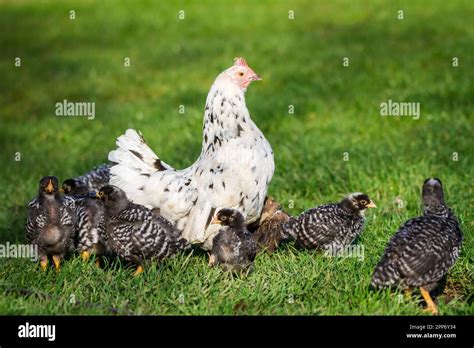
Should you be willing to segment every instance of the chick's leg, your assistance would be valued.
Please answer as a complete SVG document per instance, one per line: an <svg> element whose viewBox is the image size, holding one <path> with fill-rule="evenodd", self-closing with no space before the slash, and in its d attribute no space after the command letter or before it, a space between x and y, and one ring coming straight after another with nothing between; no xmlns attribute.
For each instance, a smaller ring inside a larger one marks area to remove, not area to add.
<svg viewBox="0 0 474 348"><path fill-rule="evenodd" d="M40 264L42 271L46 271L47 269L48 264L48 260L47 256L42 256L40 260Z"/></svg>
<svg viewBox="0 0 474 348"><path fill-rule="evenodd" d="M86 250L82 251L81 255L82 259L84 262L88 261L88 260L90 257L90 252Z"/></svg>
<svg viewBox="0 0 474 348"><path fill-rule="evenodd" d="M55 266L56 271L60 271L60 266L61 260L60 256L56 255L53 255L52 260L53 258L53 262Z"/></svg>
<svg viewBox="0 0 474 348"><path fill-rule="evenodd" d="M408 288L404 290L404 295L406 299L410 299L412 295L412 289L410 288Z"/></svg>
<svg viewBox="0 0 474 348"><path fill-rule="evenodd" d="M434 315L438 314L438 310L437 307L433 301L428 291L422 287L420 287L420 290L423 297L427 304L427 308L424 310L427 311Z"/></svg>
<svg viewBox="0 0 474 348"><path fill-rule="evenodd" d="M144 269L142 265L139 265L136 270L133 274L133 276L137 276L144 272Z"/></svg>
<svg viewBox="0 0 474 348"><path fill-rule="evenodd" d="M217 258L215 254L212 253L208 253L209 259L208 265L209 267L213 267L217 262Z"/></svg>

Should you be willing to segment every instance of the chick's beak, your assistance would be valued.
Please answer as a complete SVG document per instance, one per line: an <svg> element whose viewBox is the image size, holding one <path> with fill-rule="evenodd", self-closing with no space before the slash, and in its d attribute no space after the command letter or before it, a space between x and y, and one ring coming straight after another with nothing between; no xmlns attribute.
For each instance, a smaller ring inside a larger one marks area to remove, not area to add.
<svg viewBox="0 0 474 348"><path fill-rule="evenodd" d="M254 73L250 78L252 81L259 81L263 79L258 75Z"/></svg>
<svg viewBox="0 0 474 348"><path fill-rule="evenodd" d="M373 201L369 201L371 202L367 205L367 208L376 208L376 206L374 202Z"/></svg>
<svg viewBox="0 0 474 348"><path fill-rule="evenodd" d="M48 193L52 193L54 189L52 182L52 180L50 179L47 186L46 185L45 191Z"/></svg>
<svg viewBox="0 0 474 348"><path fill-rule="evenodd" d="M221 224L221 222L218 218L217 216L215 217L214 218L211 222L211 224Z"/></svg>
<svg viewBox="0 0 474 348"><path fill-rule="evenodd" d="M64 193L65 192L63 188L61 188L60 187L59 192Z"/></svg>
<svg viewBox="0 0 474 348"><path fill-rule="evenodd" d="M98 199L101 199L102 197L102 195L99 190L98 192L96 192L94 197Z"/></svg>

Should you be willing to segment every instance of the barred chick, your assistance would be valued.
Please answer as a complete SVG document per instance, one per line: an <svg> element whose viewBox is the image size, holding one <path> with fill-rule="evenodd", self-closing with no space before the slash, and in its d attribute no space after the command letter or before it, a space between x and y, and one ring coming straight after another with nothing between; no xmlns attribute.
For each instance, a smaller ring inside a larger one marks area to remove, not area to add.
<svg viewBox="0 0 474 348"><path fill-rule="evenodd" d="M209 265L211 266L217 263L222 264L225 271L242 271L251 269L257 252L256 245L245 225L245 220L242 214L238 210L225 208L218 211L211 223L222 225L217 234L213 239L213 245L210 256Z"/></svg>
<svg viewBox="0 0 474 348"><path fill-rule="evenodd" d="M87 173L81 176L74 178L65 180L62 185L62 190L65 194L70 195L75 195L86 194L91 191L98 190L109 183L110 175L110 164L104 164L94 168Z"/></svg>
<svg viewBox="0 0 474 348"><path fill-rule="evenodd" d="M445 203L442 183L438 178L424 180L422 191L422 199L424 207L423 215L409 220L403 224L389 242L381 259L375 269L371 284L375 288L393 287L397 286L403 289L410 290L415 287L420 287L421 292L427 304L427 310L436 315L438 311L429 293L437 287L438 283L447 273L450 267L454 265L458 257L463 237L457 218L451 210Z"/></svg>
<svg viewBox="0 0 474 348"><path fill-rule="evenodd" d="M95 192L91 191L86 194L77 194L82 191L76 190L73 183L69 183L67 179L62 186L62 190L66 196L74 200L75 204L74 212L76 216L75 233L75 249L81 253L83 261L86 261L90 258L91 254L102 255L109 253L107 240L107 236L105 232L105 209L103 204L95 198Z"/></svg>
<svg viewBox="0 0 474 348"><path fill-rule="evenodd" d="M105 229L105 209L103 203L87 195L79 196L71 196L75 201L75 207L74 211L77 219L75 227L75 242L76 250L80 252L83 260L87 261L91 254L100 255L108 253L108 241Z"/></svg>
<svg viewBox="0 0 474 348"><path fill-rule="evenodd" d="M132 203L127 198L124 191L115 186L107 185L102 188L97 193L97 197L101 199L105 207L106 223L106 233L109 247L113 253L117 254L120 258L134 263L138 265L135 275L142 273L145 260L152 259L159 261L178 252L187 246L187 241L180 237L180 232L170 223L165 219L144 206Z"/></svg>
<svg viewBox="0 0 474 348"><path fill-rule="evenodd" d="M365 219L364 214L367 208L375 208L375 205L366 194L360 193L351 193L339 202L327 204L311 209L294 218L290 218L289 222L284 225L284 230L296 240L296 246L299 248L316 249L337 252L353 242L362 231L364 227Z"/></svg>
<svg viewBox="0 0 474 348"><path fill-rule="evenodd" d="M40 259L41 269L46 270L48 263L48 256L52 256L53 262L57 271L60 271L60 262L67 252L72 251L73 247L74 226L76 221L74 211L74 201L68 198L61 198L59 193L58 180L55 176L48 176L41 179L39 186L39 196L28 203L28 216L26 224L26 235L29 243L37 245Z"/></svg>
<svg viewBox="0 0 474 348"><path fill-rule="evenodd" d="M256 230L252 234L252 238L256 243L258 252L262 250L266 250L270 253L274 251L282 241L288 238L289 236L283 228L284 224L289 221L290 217L288 214L281 209L281 205L271 197L267 197L265 201L260 220L259 225Z"/></svg>

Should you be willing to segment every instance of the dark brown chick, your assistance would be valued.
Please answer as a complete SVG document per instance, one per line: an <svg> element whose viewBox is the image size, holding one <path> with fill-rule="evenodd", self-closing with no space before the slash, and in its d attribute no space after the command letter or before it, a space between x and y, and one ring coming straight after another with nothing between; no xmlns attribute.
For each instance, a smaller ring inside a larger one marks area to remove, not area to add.
<svg viewBox="0 0 474 348"><path fill-rule="evenodd" d="M265 250L270 253L274 251L282 241L288 238L290 236L283 230L283 224L290 220L290 215L283 211L279 203L271 197L267 197L264 205L258 226L252 235L252 239L256 242L258 252Z"/></svg>

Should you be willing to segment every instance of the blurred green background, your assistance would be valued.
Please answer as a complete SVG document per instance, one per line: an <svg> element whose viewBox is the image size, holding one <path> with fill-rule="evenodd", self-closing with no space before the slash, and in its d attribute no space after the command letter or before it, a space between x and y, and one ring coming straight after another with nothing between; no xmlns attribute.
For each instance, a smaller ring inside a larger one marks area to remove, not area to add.
<svg viewBox="0 0 474 348"><path fill-rule="evenodd" d="M340 199L345 192L366 191L380 207L368 217L367 227L360 241L366 249L363 264L354 259L329 259L312 252L298 252L290 245L284 246L273 255L258 256L255 271L248 280L230 279L206 266L206 255L181 256L150 269L141 279L131 279L128 269L98 270L75 259L66 264L61 274L41 274L30 260L0 259L0 313L16 314L87 313L108 314L111 307L135 314L422 314L417 298L401 302L390 292L374 293L368 290L371 273L388 240L404 220L419 214L420 186L425 178L436 175L444 181L448 202L460 218L466 238L460 259L449 275L446 291L439 301L442 314L473 314L473 246L472 197L474 109L474 34L472 1L348 1L159 1L0 1L0 202L0 242L24 242L25 203L35 195L40 177L56 174L61 180L81 174L104 162L117 137L130 127L141 130L149 144L163 160L180 169L192 164L200 152L203 109L207 92L215 77L232 63L235 56L243 56L264 81L250 85L246 103L254 120L274 147L276 170L269 191L293 215L321 203ZM379 104L389 99L421 103L421 117L380 117ZM95 102L96 118L55 116L55 104L64 100ZM452 57L459 57L459 67L452 67ZM91 306L69 302L71 296ZM343 67L343 57L350 58L350 67ZM131 67L124 67L124 58L130 57ZM404 10L404 20L398 19L398 10ZM15 67L15 57L21 58L21 67ZM185 105L185 114L179 114L179 105ZM75 20L70 20L70 10L75 10ZM289 104L294 106L294 114L288 114ZM30 296L16 290L28 288ZM343 161L344 152L349 153L349 161ZM289 11L294 11L294 19L289 19ZM19 151L22 161L14 161ZM181 10L186 18L178 19Z"/></svg>

